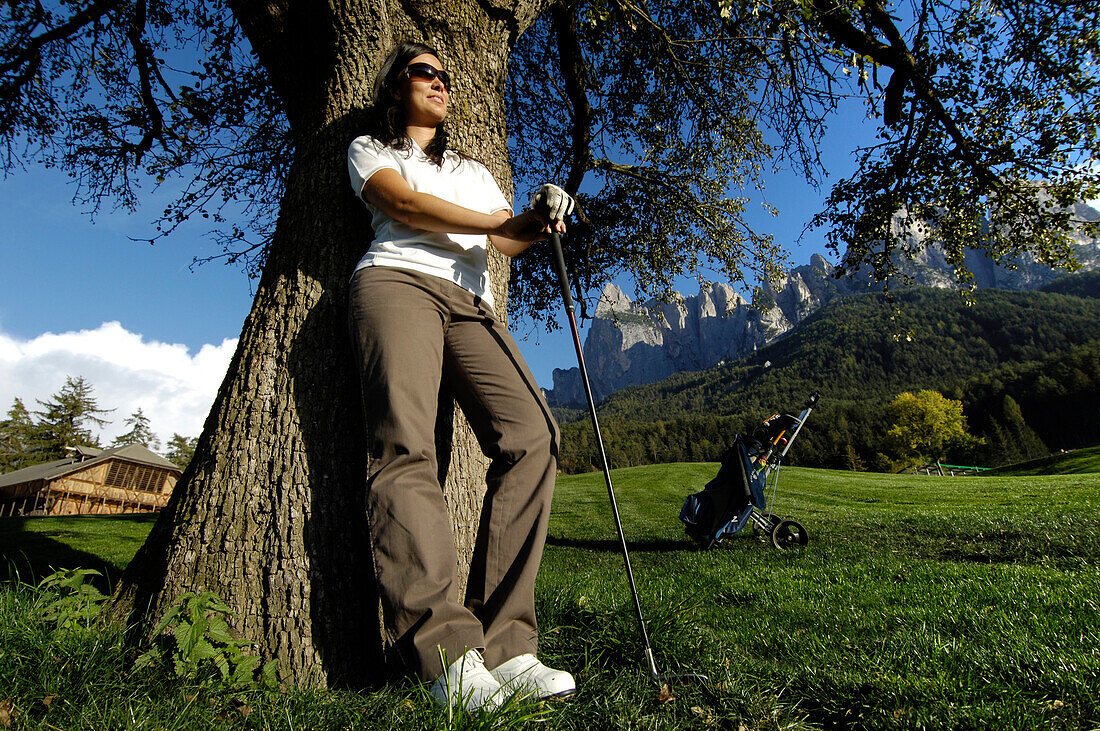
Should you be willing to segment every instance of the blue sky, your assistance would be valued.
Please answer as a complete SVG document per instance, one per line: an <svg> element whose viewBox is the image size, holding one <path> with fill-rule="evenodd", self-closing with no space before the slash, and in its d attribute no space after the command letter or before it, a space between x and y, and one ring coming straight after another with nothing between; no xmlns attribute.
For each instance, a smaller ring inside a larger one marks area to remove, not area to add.
<svg viewBox="0 0 1100 731"><path fill-rule="evenodd" d="M133 240L149 236L156 212L164 207L157 192L147 196L137 212L103 209L93 216L73 200L75 186L62 171L34 166L0 180L0 239L4 253L0 276L0 408L4 414L17 396L30 408L62 387L66 375L83 375L95 388L101 405L116 409L102 435L108 441L123 430L122 421L139 406L153 421L153 428L166 440L174 433L197 436L252 301L252 283L239 268L215 262L192 268L193 257L217 253L203 225L187 226L153 246ZM789 248L794 265L805 264L813 252L825 253L820 233L810 233L800 245L795 243L808 219L820 209L823 195L791 172L771 176L765 195L782 213L777 219L759 212L752 219ZM539 332L521 321L512 328L539 384L551 389L553 369L576 366L572 341L564 327L553 333ZM859 116L837 123L836 142L825 150L830 168L843 172L850 168L851 126L859 124ZM697 292L695 280L685 280L679 288L687 295ZM630 282L618 282L632 296Z"/></svg>

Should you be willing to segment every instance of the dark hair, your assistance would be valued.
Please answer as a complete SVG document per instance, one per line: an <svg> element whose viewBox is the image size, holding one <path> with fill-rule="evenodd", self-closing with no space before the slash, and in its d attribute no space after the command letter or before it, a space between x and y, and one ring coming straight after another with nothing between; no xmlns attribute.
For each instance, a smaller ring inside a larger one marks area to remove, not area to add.
<svg viewBox="0 0 1100 731"><path fill-rule="evenodd" d="M378 72L373 89L373 105L371 109L368 133L377 140L397 150L408 150L412 144L406 133L407 127L403 105L397 94L401 80L401 74L412 59L422 54L441 55L434 49L421 43L402 42L389 55ZM437 166L442 166L444 154L447 150L448 135L443 121L436 127L435 136L424 151Z"/></svg>

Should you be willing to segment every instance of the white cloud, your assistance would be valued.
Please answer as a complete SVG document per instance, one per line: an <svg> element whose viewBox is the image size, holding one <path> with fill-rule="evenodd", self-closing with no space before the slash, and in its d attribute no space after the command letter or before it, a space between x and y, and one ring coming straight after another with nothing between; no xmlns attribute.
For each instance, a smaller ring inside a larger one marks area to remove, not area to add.
<svg viewBox="0 0 1100 731"><path fill-rule="evenodd" d="M19 397L32 412L38 407L35 399L46 400L63 386L67 376L83 376L90 385L101 408L113 408L100 435L102 443L107 444L125 429L124 420L140 407L163 443L175 433L198 437L237 344L237 339L226 339L219 345L206 344L193 356L186 346L145 340L140 334L129 332L116 321L103 323L98 329L59 333L45 333L29 340L21 340L0 331L0 413L5 416L15 397Z"/></svg>

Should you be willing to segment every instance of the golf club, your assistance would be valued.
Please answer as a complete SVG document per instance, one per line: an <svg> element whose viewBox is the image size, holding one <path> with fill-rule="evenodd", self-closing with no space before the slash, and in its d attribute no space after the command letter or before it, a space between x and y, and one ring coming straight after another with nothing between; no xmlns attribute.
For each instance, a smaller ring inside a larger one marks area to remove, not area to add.
<svg viewBox="0 0 1100 731"><path fill-rule="evenodd" d="M651 679L658 684L674 679L685 679L710 682L706 676L692 673L682 674L662 674L658 670L649 637L631 565L627 544L622 526L606 453L599 426L594 399L586 369L561 242L559 234L555 232L551 234L555 266L557 270L562 297L568 318L579 364L579 368L593 426L610 502L625 564L627 577L635 608Z"/></svg>

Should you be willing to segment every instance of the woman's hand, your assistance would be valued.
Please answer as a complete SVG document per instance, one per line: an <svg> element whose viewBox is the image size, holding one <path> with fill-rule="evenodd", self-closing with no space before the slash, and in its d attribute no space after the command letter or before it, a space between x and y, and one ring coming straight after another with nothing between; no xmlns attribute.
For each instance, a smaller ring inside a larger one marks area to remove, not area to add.
<svg viewBox="0 0 1100 731"><path fill-rule="evenodd" d="M518 215L509 217L502 211L500 225L494 233L490 234L490 239L495 248L507 256L515 256L530 246L533 242L546 239L553 233L566 234L566 226L563 220L548 222L531 209Z"/></svg>
<svg viewBox="0 0 1100 731"><path fill-rule="evenodd" d="M569 215L575 209L575 201L565 190L551 183L544 183L534 195L531 202L530 208L549 221L563 221L565 216Z"/></svg>
<svg viewBox="0 0 1100 731"><path fill-rule="evenodd" d="M556 232L561 234L566 232L565 222L561 220L549 222L535 212L529 210L505 220L500 228L499 234L505 237L525 241L535 241L547 238L551 233Z"/></svg>

